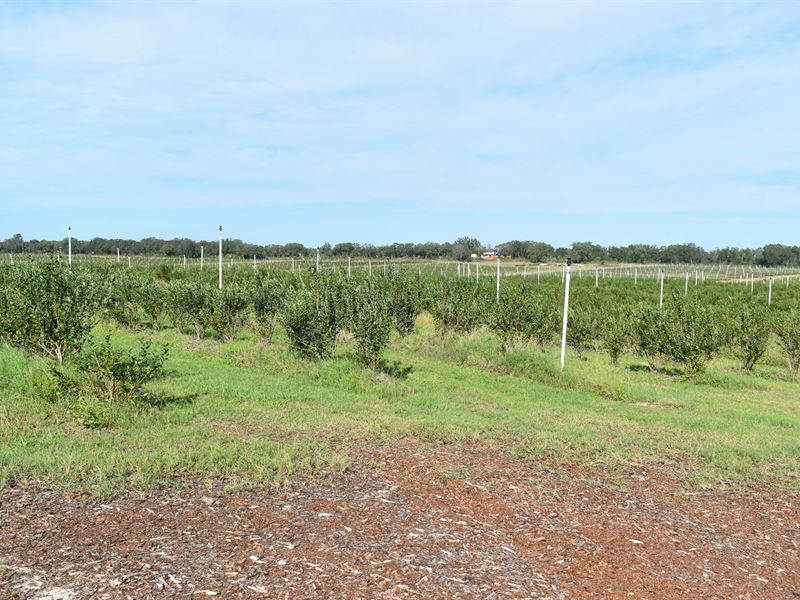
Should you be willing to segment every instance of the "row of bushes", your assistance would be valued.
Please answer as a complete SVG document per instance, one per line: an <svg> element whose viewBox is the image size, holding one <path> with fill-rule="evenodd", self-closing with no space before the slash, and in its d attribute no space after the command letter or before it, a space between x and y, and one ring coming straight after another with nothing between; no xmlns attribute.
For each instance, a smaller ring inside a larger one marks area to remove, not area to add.
<svg viewBox="0 0 800 600"><path fill-rule="evenodd" d="M331 357L339 333L346 329L353 337L356 355L366 366L377 367L393 330L405 336L411 332L421 308L419 279L411 275L346 278L340 274L309 271L300 275L260 273L228 284L221 290L207 281L171 278L165 281L150 279L119 270L106 271L71 269L55 261L21 263L0 271L0 339L7 343L51 358L60 364L71 354L79 354L97 321L106 317L130 327L148 326L158 330L166 320L182 333L193 333L200 338L213 335L225 341L232 340L241 328L250 325L267 341L271 338L276 322L282 323L292 347L305 356L318 359Z"/></svg>
<svg viewBox="0 0 800 600"><path fill-rule="evenodd" d="M59 362L69 353L80 349L96 320L106 315L128 326L159 326L168 321L179 331L230 340L247 324L269 341L276 323L281 323L292 347L307 358L321 359L331 357L340 332L350 332L358 359L367 366L377 367L393 331L409 335L421 310L429 311L439 331L468 333L484 325L497 335L504 349L534 342L543 348L559 338L563 292L559 281L538 282L516 277L504 280L499 302L495 301L495 282L402 273L348 276L342 273L306 271L296 274L284 272L243 273L220 290L208 279L173 276L169 273L139 274L125 270L69 270L54 262L37 262L0 270L0 336L8 343L49 355ZM696 288L689 296L674 289L659 310L648 285L607 285L599 289L578 283L572 296L567 343L580 354L590 350L606 350L615 364L624 352L636 352L654 366L662 359L674 361L692 373L702 371L710 358L725 349L739 357L744 367L750 370L763 356L773 335L784 350L794 375L800 367L800 312L790 296L768 309L762 297L753 297L739 286L707 285Z"/></svg>
<svg viewBox="0 0 800 600"><path fill-rule="evenodd" d="M47 399L62 401L79 422L92 428L110 424L115 404L146 399L145 384L161 375L168 353L167 345L155 345L146 340L139 340L139 347L135 350L113 345L109 336L99 343L91 339L91 332L107 303L107 287L99 283L103 281L90 271L72 271L55 261L25 263L0 271L0 341L50 359L48 381L37 381L36 386Z"/></svg>

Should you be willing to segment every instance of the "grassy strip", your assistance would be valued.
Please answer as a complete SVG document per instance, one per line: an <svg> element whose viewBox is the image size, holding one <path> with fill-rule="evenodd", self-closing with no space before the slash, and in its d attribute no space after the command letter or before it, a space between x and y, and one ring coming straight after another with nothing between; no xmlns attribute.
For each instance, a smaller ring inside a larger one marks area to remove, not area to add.
<svg viewBox="0 0 800 600"><path fill-rule="evenodd" d="M0 484L41 480L51 485L103 495L221 478L238 487L273 482L300 471L324 471L345 466L349 449L361 443L382 443L406 436L447 444L473 439L532 459L547 457L614 468L641 461L665 462L699 486L748 485L769 482L800 489L800 408L798 384L781 379L779 367L762 367L759 376L740 373L729 360L714 361L705 377L694 381L636 370L637 360L625 358L620 368L612 368L606 356L590 354L583 361L571 356L566 374L557 372L555 351L527 348L501 355L495 339L484 333L441 340L424 317L419 331L406 340L395 340L387 359L395 365L380 373L359 368L341 345L334 360L310 364L290 353L279 332L273 345L263 345L247 331L232 343L199 342L170 330L146 334L173 345L166 378L150 386L158 405L122 408L111 430L87 430L76 426L63 407L37 398L35 388L46 372L44 363L13 350L0 348ZM112 328L117 342L133 343L132 333ZM411 367L408 377L395 376Z"/></svg>

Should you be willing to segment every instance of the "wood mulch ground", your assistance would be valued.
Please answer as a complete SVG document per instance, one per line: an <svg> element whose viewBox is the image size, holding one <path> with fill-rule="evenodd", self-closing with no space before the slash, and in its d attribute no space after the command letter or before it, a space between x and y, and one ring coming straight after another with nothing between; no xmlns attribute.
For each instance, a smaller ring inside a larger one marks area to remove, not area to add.
<svg viewBox="0 0 800 600"><path fill-rule="evenodd" d="M5 598L441 598L800 598L800 494L768 490L743 492L692 492L659 467L631 467L611 484L596 472L563 465L532 465L484 448L424 447L411 441L397 445L363 451L346 472L322 478L304 477L284 486L223 495L219 487L207 486L147 499L124 498L106 503L32 488L11 488L0 493L0 597Z"/></svg>

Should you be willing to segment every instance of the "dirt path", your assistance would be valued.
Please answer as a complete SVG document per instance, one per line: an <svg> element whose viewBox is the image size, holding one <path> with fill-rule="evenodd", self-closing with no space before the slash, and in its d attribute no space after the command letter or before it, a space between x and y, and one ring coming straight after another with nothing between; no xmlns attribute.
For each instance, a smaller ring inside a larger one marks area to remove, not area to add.
<svg viewBox="0 0 800 600"><path fill-rule="evenodd" d="M537 468L484 449L425 449L410 443L364 453L347 472L327 479L304 478L287 487L226 495L204 487L163 498L123 499L104 504L34 490L10 489L0 494L0 596L4 598L203 598L504 598L800 598L800 495L784 493L685 493L679 483L654 469L632 469L624 475L621 487L592 482L574 469Z"/></svg>

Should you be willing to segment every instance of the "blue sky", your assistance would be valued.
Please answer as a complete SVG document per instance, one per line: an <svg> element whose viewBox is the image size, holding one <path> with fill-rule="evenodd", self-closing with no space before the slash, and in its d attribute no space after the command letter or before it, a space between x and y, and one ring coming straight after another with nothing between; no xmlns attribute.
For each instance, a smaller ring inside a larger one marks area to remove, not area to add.
<svg viewBox="0 0 800 600"><path fill-rule="evenodd" d="M260 243L443 241L467 234L490 243L533 238L560 246L584 239L606 244L696 242L706 246L756 246L771 242L800 244L800 3L371 3L0 3L0 239L18 232L29 238L62 238L69 223L78 237L213 237L220 222L228 235Z"/></svg>

